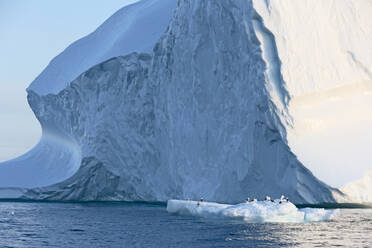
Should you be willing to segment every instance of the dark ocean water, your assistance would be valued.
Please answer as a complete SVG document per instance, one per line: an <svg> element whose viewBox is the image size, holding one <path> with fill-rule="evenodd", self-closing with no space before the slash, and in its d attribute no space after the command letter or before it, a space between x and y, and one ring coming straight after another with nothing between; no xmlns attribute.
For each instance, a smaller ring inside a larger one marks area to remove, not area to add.
<svg viewBox="0 0 372 248"><path fill-rule="evenodd" d="M272 223L254 224L226 221L217 221L167 214L165 206L153 204L97 203L40 203L0 202L0 247L92 247L190 247L194 248L199 247L372 247L372 209L342 209L339 217L335 221L316 223L286 224L276 224Z"/></svg>

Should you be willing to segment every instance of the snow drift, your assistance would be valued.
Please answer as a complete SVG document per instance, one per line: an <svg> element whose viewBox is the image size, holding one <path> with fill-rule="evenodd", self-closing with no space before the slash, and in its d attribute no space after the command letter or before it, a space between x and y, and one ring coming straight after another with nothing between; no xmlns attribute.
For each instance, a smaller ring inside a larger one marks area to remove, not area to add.
<svg viewBox="0 0 372 248"><path fill-rule="evenodd" d="M296 203L332 202L339 192L318 180L296 157L295 133L302 133L299 123L301 119L296 113L296 104L308 94L320 94L346 84L353 78L357 82L369 80L370 57L362 55L357 47L358 39L369 39L368 32L361 31L369 28L367 18L359 28L351 23L341 23L353 28L357 35L347 44L348 58L337 53L320 59L320 55L329 48L326 38L316 35L297 43L295 38L304 30L290 21L298 19L308 31L318 33L316 26L301 18L313 14L312 8L327 9L330 1L296 3L269 1L226 0L222 1L205 0L201 1L180 0L177 7L174 0L144 0L119 11L92 34L73 44L53 60L45 70L29 87L28 100L43 129L43 139L35 149L21 158L0 166L0 187L31 187L22 197L49 200L131 200L164 201L168 199L204 196L214 201L227 202L240 202L247 195L264 196L286 194ZM358 7L360 3L369 6L364 0L357 2L344 0L337 7L332 16L341 16L348 4ZM26 184L20 176L22 165L29 171ZM326 27L328 12L320 12ZM314 54L314 58L306 62L306 57ZM321 69L314 63L321 60ZM340 49L345 47L341 38ZM342 60L339 66L334 63ZM344 68L354 63L353 67Z"/></svg>
<svg viewBox="0 0 372 248"><path fill-rule="evenodd" d="M238 220L251 223L276 222L285 223L292 223L315 222L332 220L339 214L339 210L330 210L310 208L298 209L295 205L290 202L285 202L279 204L280 200L278 198L275 202L267 201L263 201L243 203L232 205L207 202L186 201L178 200L169 200L167 203L167 211L172 214L187 215L212 219L233 220Z"/></svg>

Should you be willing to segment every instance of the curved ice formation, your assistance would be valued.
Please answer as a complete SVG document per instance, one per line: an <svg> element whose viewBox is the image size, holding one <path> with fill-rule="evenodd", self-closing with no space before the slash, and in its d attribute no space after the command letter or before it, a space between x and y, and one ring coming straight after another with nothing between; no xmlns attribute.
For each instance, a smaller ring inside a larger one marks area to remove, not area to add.
<svg viewBox="0 0 372 248"><path fill-rule="evenodd" d="M349 201L356 203L372 203L372 171L368 172L367 172L363 178L356 181L348 184L341 188L341 191L345 193L350 199Z"/></svg>
<svg viewBox="0 0 372 248"><path fill-rule="evenodd" d="M311 222L328 221L334 219L339 214L339 210L330 210L310 208L298 209L293 203L284 201L283 203L279 204L280 200L278 198L274 203L270 201L261 201L237 204L235 205L222 204L209 202L185 201L179 200L168 200L167 205L167 211L172 214L187 215L195 216L205 218L217 219L238 220L251 223L273 222L288 223L286 222L294 223Z"/></svg>
<svg viewBox="0 0 372 248"><path fill-rule="evenodd" d="M28 89L40 95L57 94L67 86L82 73L97 64L116 56L126 55L133 52L151 52L155 44L164 33L172 17L177 4L175 0L143 0L122 8L113 15L92 33L85 37L73 43L68 47L59 55L53 59L45 69L31 84Z"/></svg>
<svg viewBox="0 0 372 248"><path fill-rule="evenodd" d="M255 12L252 23L254 28L255 33L260 42L261 46L262 53L262 57L265 62L266 68L265 74L267 82L267 89L270 95L271 100L274 102L276 107L280 112L278 115L281 119L281 122L286 126L291 126L291 118L288 113L288 104L290 100L290 97L281 73L281 63L278 52L275 37L265 26L262 17L256 12ZM282 135L286 135L286 130L283 126L281 131Z"/></svg>
<svg viewBox="0 0 372 248"><path fill-rule="evenodd" d="M81 148L77 145L75 141L65 134L48 133L48 129L44 127L43 136L37 145L31 151L20 157L0 164L0 187L14 187L25 188L42 187L64 181L76 173L80 166L81 160Z"/></svg>

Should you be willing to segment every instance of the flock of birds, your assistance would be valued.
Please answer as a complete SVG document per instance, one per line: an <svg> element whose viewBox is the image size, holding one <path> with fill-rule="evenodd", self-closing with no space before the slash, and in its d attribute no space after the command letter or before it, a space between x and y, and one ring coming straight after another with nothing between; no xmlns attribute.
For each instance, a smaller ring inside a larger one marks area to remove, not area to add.
<svg viewBox="0 0 372 248"><path fill-rule="evenodd" d="M289 198L284 196L283 194L280 198L279 203L280 204L282 204L284 202L289 202ZM259 201L255 198L252 199L252 200L248 197L245 201L245 203L257 202ZM275 203L275 201L268 196L266 196L264 200L266 202L270 202ZM199 198L201 199L197 202L197 206L199 207L201 202L204 202L204 198ZM185 200L190 201L190 199L188 198Z"/></svg>

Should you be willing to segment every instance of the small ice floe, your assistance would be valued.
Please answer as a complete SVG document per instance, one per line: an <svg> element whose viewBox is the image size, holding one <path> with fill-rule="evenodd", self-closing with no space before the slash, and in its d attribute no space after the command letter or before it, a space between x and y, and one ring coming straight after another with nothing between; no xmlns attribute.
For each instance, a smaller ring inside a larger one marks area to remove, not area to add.
<svg viewBox="0 0 372 248"><path fill-rule="evenodd" d="M283 223L288 222L292 223L313 222L326 221L331 220L338 215L339 210L330 210L311 208L298 209L294 204L284 199L279 199L271 201L271 199L266 199L266 201L247 201L244 203L233 205L214 203L212 202L184 200L168 200L167 205L167 211L173 214L188 215L206 218L221 219L232 219L255 223L270 222L279 222Z"/></svg>

